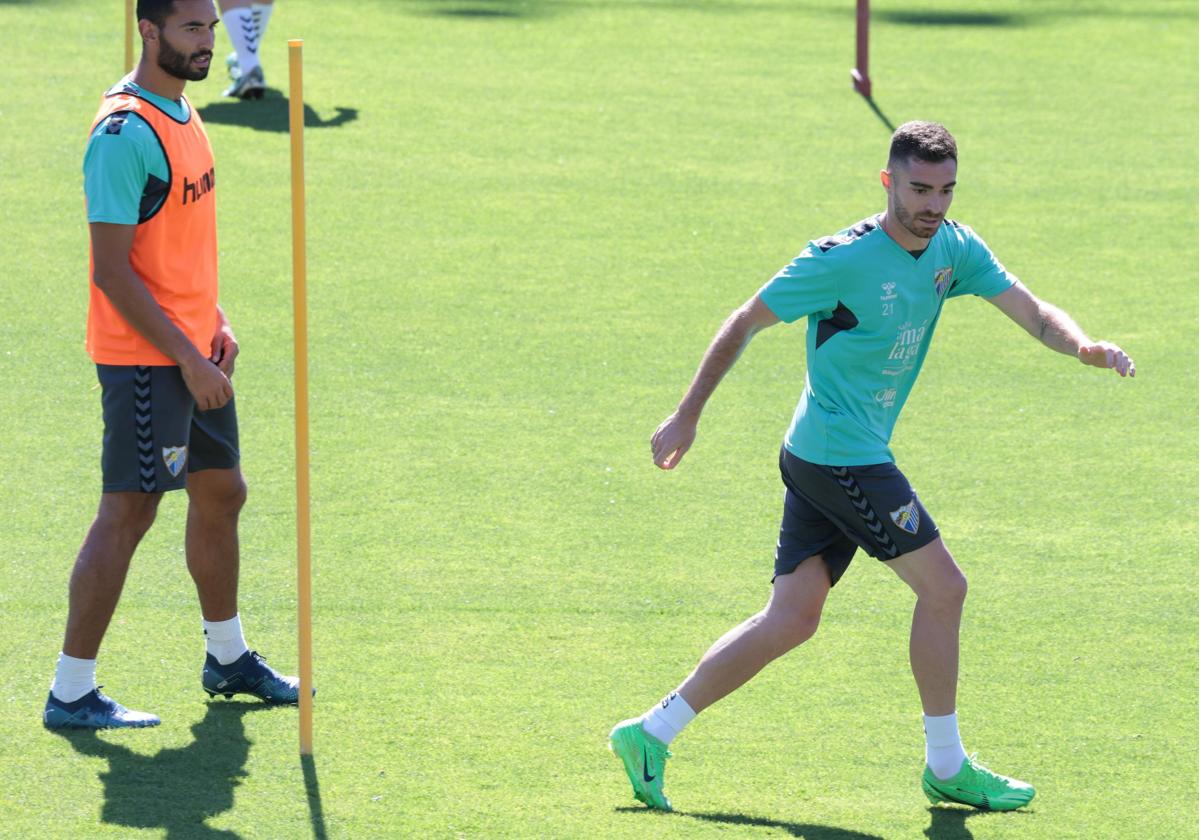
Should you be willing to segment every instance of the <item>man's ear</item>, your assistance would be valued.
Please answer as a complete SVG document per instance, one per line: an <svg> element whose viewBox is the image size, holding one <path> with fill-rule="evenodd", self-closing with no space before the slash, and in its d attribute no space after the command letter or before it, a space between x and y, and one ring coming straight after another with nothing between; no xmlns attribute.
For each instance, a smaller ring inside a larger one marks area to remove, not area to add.
<svg viewBox="0 0 1199 840"><path fill-rule="evenodd" d="M891 191L892 183L892 173L888 170L885 169L880 171L880 181L885 190Z"/></svg>
<svg viewBox="0 0 1199 840"><path fill-rule="evenodd" d="M156 41L158 37L158 27L152 21L145 19L138 20L138 27L141 38L145 41Z"/></svg>

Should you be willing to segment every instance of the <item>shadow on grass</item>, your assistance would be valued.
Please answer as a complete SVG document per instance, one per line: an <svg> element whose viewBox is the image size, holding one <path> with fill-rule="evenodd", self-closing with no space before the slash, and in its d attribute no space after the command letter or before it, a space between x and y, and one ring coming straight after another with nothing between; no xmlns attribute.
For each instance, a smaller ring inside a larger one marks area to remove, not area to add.
<svg viewBox="0 0 1199 840"><path fill-rule="evenodd" d="M202 119L207 122L251 128L255 130L285 133L289 131L289 101L279 89L267 88L261 100L241 100L231 99L209 104L197 109ZM304 105L304 124L306 128L335 128L358 119L358 108L335 107L336 114L329 119L323 119L309 104Z"/></svg>
<svg viewBox="0 0 1199 840"><path fill-rule="evenodd" d="M763 817L756 817L743 814L690 812L676 811L670 814L638 806L624 806L615 808L616 812L651 814L665 819L683 817L727 825L755 827L777 829L787 832L790 836L807 840L884 840L881 836L826 825L786 822Z"/></svg>
<svg viewBox="0 0 1199 840"><path fill-rule="evenodd" d="M310 820L315 840L327 840L327 831L324 818L323 809L314 757L310 755L301 755L301 763L308 801Z"/></svg>
<svg viewBox="0 0 1199 840"><path fill-rule="evenodd" d="M464 18L503 19L531 18L544 16L549 13L538 0L418 0L418 4L421 8L418 13L436 16Z"/></svg>
<svg viewBox="0 0 1199 840"><path fill-rule="evenodd" d="M271 708L263 703L211 702L203 719L191 727L195 740L185 747L164 749L152 756L139 755L124 745L100 738L94 730L70 730L59 733L77 752L90 757L104 758L110 763L107 771L99 774L106 794L100 818L105 824L140 829L165 829L168 840L199 838L203 840L242 840L235 832L211 828L204 821L233 808L234 790L242 781L251 743L246 735L243 716L248 712Z"/></svg>
<svg viewBox="0 0 1199 840"><path fill-rule="evenodd" d="M543 0L403 0L411 14L464 18L501 19L529 19L593 9L610 10L615 7L676 11L681 13L738 14L762 11L779 14L791 14L798 11L815 14L829 14L827 5L779 0L728 2L724 0L559 0L551 4Z"/></svg>
<svg viewBox="0 0 1199 840"><path fill-rule="evenodd" d="M949 10L923 10L877 9L872 11L873 17L879 21L904 25L925 26L1015 27L1028 25L1027 16L1020 14L959 11Z"/></svg>
<svg viewBox="0 0 1199 840"><path fill-rule="evenodd" d="M923 834L930 840L973 840L974 836L967 826L966 821L973 818L1016 819L1026 816L1031 812L1024 810L1004 812L982 811L971 808L933 806L928 808L930 816L930 824Z"/></svg>
<svg viewBox="0 0 1199 840"><path fill-rule="evenodd" d="M876 103L872 96L863 96L863 98L873 112L882 122L887 128L889 132L893 133L897 128Z"/></svg>

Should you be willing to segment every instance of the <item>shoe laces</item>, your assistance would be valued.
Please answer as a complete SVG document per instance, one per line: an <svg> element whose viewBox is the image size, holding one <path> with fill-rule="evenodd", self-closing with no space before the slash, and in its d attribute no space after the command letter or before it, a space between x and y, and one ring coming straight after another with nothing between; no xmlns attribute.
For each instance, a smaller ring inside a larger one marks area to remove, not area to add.
<svg viewBox="0 0 1199 840"><path fill-rule="evenodd" d="M998 790L1010 790L1012 780L989 769L978 760L976 751L968 757L969 766L977 773L979 781L991 789Z"/></svg>

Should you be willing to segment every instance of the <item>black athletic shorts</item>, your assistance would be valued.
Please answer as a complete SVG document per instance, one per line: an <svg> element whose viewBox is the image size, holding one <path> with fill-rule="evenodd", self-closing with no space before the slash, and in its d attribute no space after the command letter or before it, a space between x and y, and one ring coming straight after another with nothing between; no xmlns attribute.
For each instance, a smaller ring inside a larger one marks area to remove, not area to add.
<svg viewBox="0 0 1199 840"><path fill-rule="evenodd" d="M820 554L826 564L832 585L837 583L859 547L880 560L887 561L925 546L938 536L937 527L903 474L893 463L840 467L814 464L796 457L784 447L780 455L780 470L786 488L782 520L775 558L774 576L790 574L808 557Z"/></svg>
<svg viewBox="0 0 1199 840"><path fill-rule="evenodd" d="M156 493L185 488L187 474L207 469L231 469L240 464L236 408L233 399L219 409L199 412L177 366L130 366L96 365L101 386L104 427L102 458L103 492L133 492Z"/></svg>

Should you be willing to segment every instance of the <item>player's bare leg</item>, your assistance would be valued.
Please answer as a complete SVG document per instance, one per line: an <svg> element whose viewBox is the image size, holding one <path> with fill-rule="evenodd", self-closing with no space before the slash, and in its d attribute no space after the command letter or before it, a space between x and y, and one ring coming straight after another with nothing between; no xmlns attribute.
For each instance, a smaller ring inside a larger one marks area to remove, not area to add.
<svg viewBox="0 0 1199 840"><path fill-rule="evenodd" d="M189 500L185 542L187 565L197 589L203 616L208 621L224 621L236 616L239 566L238 518L246 499L246 486L239 468L204 470L190 474L186 483Z"/></svg>
<svg viewBox="0 0 1199 840"><path fill-rule="evenodd" d="M117 605L131 560L137 546L154 521L161 494L120 492L102 494L98 512L77 557L70 579L68 621L62 650L66 655L80 659L95 659L102 640Z"/></svg>
<svg viewBox="0 0 1199 840"><path fill-rule="evenodd" d="M917 600L913 616L909 648L910 662L926 716L951 715L955 710L959 655L959 632L963 607L967 592L967 581L940 537L927 545L886 563L916 592Z"/></svg>
<svg viewBox="0 0 1199 840"><path fill-rule="evenodd" d="M830 588L828 573L821 556L807 558L792 573L776 577L770 599L764 609L727 632L711 646L678 690L693 710L698 713L743 685L772 661L812 637L817 629Z"/></svg>

